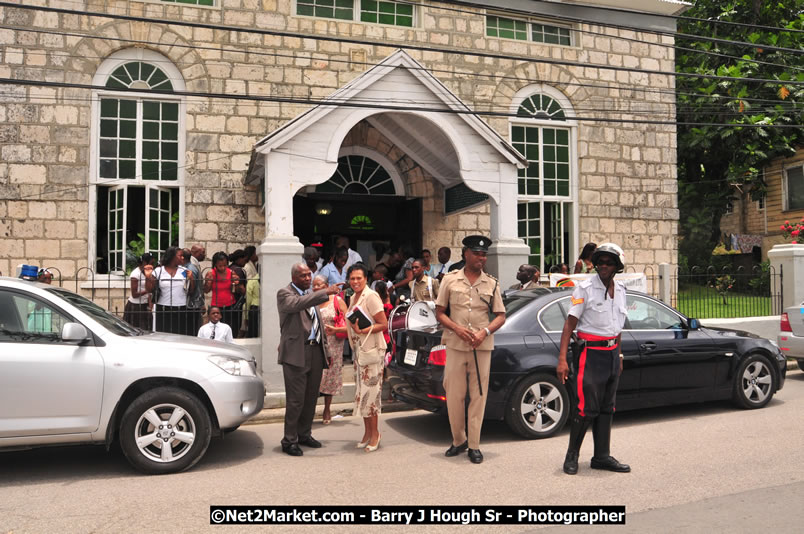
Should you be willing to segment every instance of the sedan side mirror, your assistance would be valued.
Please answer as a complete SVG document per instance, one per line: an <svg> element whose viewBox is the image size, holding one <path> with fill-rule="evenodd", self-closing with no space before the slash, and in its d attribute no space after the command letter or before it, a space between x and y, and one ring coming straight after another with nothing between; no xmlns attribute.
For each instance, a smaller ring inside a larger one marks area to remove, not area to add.
<svg viewBox="0 0 804 534"><path fill-rule="evenodd" d="M80 344L90 340L91 338L86 328L82 324L71 322L73 323L67 323L63 325L61 333L61 338L64 343L73 344Z"/></svg>
<svg viewBox="0 0 804 534"><path fill-rule="evenodd" d="M692 330L696 330L700 328L700 323L698 319L692 318L694 319L689 319L689 329Z"/></svg>

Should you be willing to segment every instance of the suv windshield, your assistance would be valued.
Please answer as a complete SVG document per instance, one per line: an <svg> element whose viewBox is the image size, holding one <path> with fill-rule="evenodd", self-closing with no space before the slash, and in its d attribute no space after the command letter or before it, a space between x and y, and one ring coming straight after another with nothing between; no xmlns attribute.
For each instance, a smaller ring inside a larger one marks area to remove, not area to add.
<svg viewBox="0 0 804 534"><path fill-rule="evenodd" d="M59 288L49 288L46 290L67 301L99 323L114 334L122 336L132 336L141 335L143 332L108 312L88 299L69 291Z"/></svg>

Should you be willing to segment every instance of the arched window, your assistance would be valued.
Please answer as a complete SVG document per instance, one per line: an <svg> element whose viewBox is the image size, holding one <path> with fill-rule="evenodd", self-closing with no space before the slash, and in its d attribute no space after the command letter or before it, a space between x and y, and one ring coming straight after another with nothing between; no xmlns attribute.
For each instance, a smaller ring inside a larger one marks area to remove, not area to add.
<svg viewBox="0 0 804 534"><path fill-rule="evenodd" d="M322 193L357 194L380 195L393 195L397 193L393 179L382 165L370 158L362 155L347 155L339 158L336 171L328 181L316 186L315 192Z"/></svg>
<svg viewBox="0 0 804 534"><path fill-rule="evenodd" d="M529 162L528 168L519 170L518 195L518 233L530 248L529 262L546 272L554 265L570 262L574 248L575 188L572 181L575 155L572 143L572 126L566 119L567 115L557 95L547 94L545 87L541 91L524 94L518 93L515 101L517 118L511 119L511 143Z"/></svg>
<svg viewBox="0 0 804 534"><path fill-rule="evenodd" d="M164 57L152 51L139 49L129 49L116 52L102 63L93 81L93 85L105 88L95 92L93 107L93 159L92 184L95 199L94 236L95 254L90 259L98 273L124 273L131 269L135 254L147 251L159 256L173 241L180 241L180 205L182 201L184 138L183 102L181 97L163 93L150 95L148 91L184 90L184 84L179 71ZM126 89L135 89L142 92L120 91Z"/></svg>

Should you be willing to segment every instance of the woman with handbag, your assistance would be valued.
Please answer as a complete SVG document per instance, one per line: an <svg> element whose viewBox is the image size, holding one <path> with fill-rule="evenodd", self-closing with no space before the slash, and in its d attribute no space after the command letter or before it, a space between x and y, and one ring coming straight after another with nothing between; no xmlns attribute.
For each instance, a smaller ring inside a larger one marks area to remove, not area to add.
<svg viewBox="0 0 804 534"><path fill-rule="evenodd" d="M325 348L329 367L323 370L319 392L324 396L325 402L323 416L323 424L328 425L331 421L331 404L333 396L341 394L343 387L342 369L343 365L343 341L348 336L346 326L345 316L347 309L345 302L337 295L330 295L329 300L319 305L319 315L327 336ZM319 275L314 278L312 285L313 291L317 291L328 287L327 277Z"/></svg>
<svg viewBox="0 0 804 534"><path fill-rule="evenodd" d="M204 293L211 293L210 306L218 307L221 312L223 322L233 327L233 334L237 333L235 329L239 324L238 320L237 295L240 279L228 266L228 257L225 252L219 251L214 254L212 258L213 269L206 273L204 281Z"/></svg>
<svg viewBox="0 0 804 534"><path fill-rule="evenodd" d="M347 314L347 323L349 330L349 340L354 356L356 391L354 413L363 417L365 430L362 440L357 444L357 448L365 448L367 453L377 450L381 437L378 427L378 419L381 412L381 404L382 382L386 344L383 334L387 327L387 319L383 309L383 303L376 292L367 287L368 277L368 268L362 263L357 263L349 267L347 275L348 282L354 293L350 300L350 304ZM356 319L356 315L361 312L365 319L364 323Z"/></svg>

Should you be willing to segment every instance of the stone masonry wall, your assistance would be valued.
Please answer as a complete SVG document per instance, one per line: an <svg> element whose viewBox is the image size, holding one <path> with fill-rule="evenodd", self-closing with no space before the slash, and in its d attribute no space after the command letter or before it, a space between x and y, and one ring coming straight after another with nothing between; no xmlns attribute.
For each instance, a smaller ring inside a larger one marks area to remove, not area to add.
<svg viewBox="0 0 804 534"><path fill-rule="evenodd" d="M461 6L460 11L438 9L448 4L424 3L415 29L294 16L291 0L221 0L218 7L204 8L170 3L104 0L65 2L47 0L40 3L64 8L148 17L149 23L3 7L0 11L0 78L89 85L99 65L113 52L134 45L164 54L181 72L189 91L234 96L313 98L325 97L404 45L453 49L467 54L408 50L468 106L478 111L509 111L513 95L522 88L542 82L563 92L571 102L578 120L578 243L612 241L622 243L635 270L661 262L676 263L678 213L676 201L676 138L674 125L633 122L594 122L588 118L674 121L673 76L601 69L603 65L632 67L673 72L673 39L652 34L583 24L577 46L564 47L485 37L484 10ZM0 272L7 273L18 263L26 262L57 267L68 278L88 266L89 212L90 90L86 88L32 85L0 84ZM310 104L194 96L187 100L184 242L203 242L209 251L234 249L263 239L264 221L256 188L242 185L251 150L257 140L310 108ZM409 194L424 197L424 244L430 249L447 242L456 250L468 230L488 231L488 205L444 218L441 212L443 189L412 163L406 170ZM295 32L297 37L171 25L169 19L261 30ZM510 136L507 117L485 118L504 138ZM312 39L304 35L386 42L387 46ZM577 66L530 62L539 58L579 62ZM480 57L470 52L500 54L506 57ZM43 29L36 33L7 27Z"/></svg>

